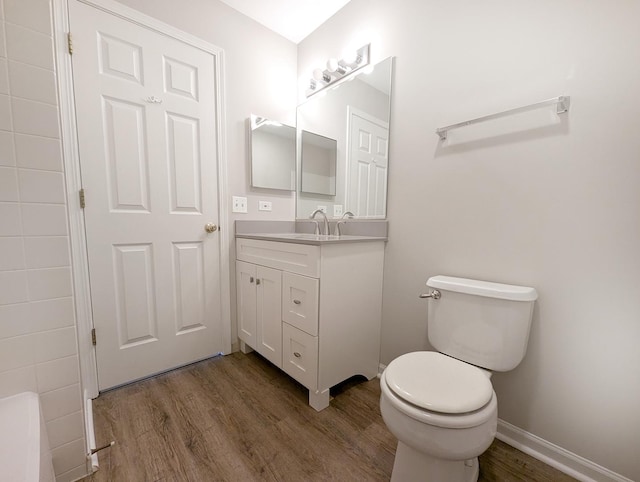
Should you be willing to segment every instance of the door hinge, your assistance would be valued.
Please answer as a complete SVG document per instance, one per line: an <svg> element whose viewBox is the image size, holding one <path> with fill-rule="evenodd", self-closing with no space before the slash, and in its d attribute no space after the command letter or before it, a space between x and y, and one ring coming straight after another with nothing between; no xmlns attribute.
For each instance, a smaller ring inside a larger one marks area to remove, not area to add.
<svg viewBox="0 0 640 482"><path fill-rule="evenodd" d="M70 32L68 32L67 35L68 53L71 55L73 55L73 41L72 36Z"/></svg>
<svg viewBox="0 0 640 482"><path fill-rule="evenodd" d="M96 346L97 342L96 335L96 331L94 327L91 331L91 337L92 345L95 346Z"/></svg>
<svg viewBox="0 0 640 482"><path fill-rule="evenodd" d="M84 209L86 205L85 198L85 193L84 188L83 188L79 190L79 200L80 206L83 210Z"/></svg>

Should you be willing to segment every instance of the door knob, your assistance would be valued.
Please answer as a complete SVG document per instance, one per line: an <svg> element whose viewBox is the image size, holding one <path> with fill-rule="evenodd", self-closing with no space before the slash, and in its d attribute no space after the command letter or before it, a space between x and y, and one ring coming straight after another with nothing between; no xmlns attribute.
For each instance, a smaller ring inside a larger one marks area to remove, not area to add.
<svg viewBox="0 0 640 482"><path fill-rule="evenodd" d="M215 232L218 228L216 224L211 223L207 223L205 226L205 230L207 233L211 233Z"/></svg>

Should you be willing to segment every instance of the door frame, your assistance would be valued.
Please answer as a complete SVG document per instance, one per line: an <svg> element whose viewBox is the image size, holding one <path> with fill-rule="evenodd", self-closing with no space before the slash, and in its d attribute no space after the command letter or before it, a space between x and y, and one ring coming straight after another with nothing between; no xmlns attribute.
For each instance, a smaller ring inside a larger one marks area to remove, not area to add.
<svg viewBox="0 0 640 482"><path fill-rule="evenodd" d="M61 136L67 198L67 207L77 333L81 382L84 392L83 398L97 398L98 392L96 351L91 341L91 333L94 326L92 311L86 236L84 217L78 194L82 186L75 109L71 56L68 51L69 14L68 6L69 0L53 0L54 38L54 51L56 63L61 129ZM231 344L229 236L231 232L228 211L228 172L225 131L226 114L224 99L224 52L221 48L113 0L76 0L85 4L175 39L213 55L215 60L216 104L218 108L216 114L218 197L220 244L219 256L220 264L220 303L223 347L225 353L231 353Z"/></svg>
<svg viewBox="0 0 640 482"><path fill-rule="evenodd" d="M388 133L390 124L362 110L347 104L347 129L346 137L347 141L345 169L345 178L346 182L345 187L345 200L344 209L346 211L350 201L350 184L351 180L350 177L352 158L352 117L357 116L362 118L367 121L387 129ZM386 201L385 204L385 213L379 216L362 217L368 219L386 219ZM388 181L387 184L387 188L385 196L388 196ZM387 163L389 154L387 145Z"/></svg>

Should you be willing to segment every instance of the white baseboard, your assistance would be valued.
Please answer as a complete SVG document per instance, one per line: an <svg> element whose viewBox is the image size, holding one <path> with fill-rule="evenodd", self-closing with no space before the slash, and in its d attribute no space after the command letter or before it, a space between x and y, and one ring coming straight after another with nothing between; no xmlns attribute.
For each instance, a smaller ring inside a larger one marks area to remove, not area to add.
<svg viewBox="0 0 640 482"><path fill-rule="evenodd" d="M582 482L633 482L632 480L614 472L530 433L523 430L509 423L499 419L496 438L521 451L573 477Z"/></svg>
<svg viewBox="0 0 640 482"><path fill-rule="evenodd" d="M85 424L86 432L87 454L88 461L87 468L89 474L90 474L98 470L99 466L97 453L91 454L91 451L96 448L94 424L92 405L92 400L89 396L86 389L84 393L85 407Z"/></svg>
<svg viewBox="0 0 640 482"><path fill-rule="evenodd" d="M498 424L496 438L513 447L582 482L634 482L634 481L612 471L528 432L498 418ZM387 365L379 364L378 379Z"/></svg>

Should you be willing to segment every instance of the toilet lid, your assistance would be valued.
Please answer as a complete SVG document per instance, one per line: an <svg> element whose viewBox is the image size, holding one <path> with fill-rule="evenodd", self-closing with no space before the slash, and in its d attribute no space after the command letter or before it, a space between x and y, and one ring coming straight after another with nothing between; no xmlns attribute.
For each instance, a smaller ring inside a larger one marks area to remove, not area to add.
<svg viewBox="0 0 640 482"><path fill-rule="evenodd" d="M478 368L437 352L422 351L405 354L392 361L385 370L386 383L395 394L410 403L422 408L435 412L455 414L473 411L482 407L490 401L493 391L490 381L486 375Z"/></svg>

